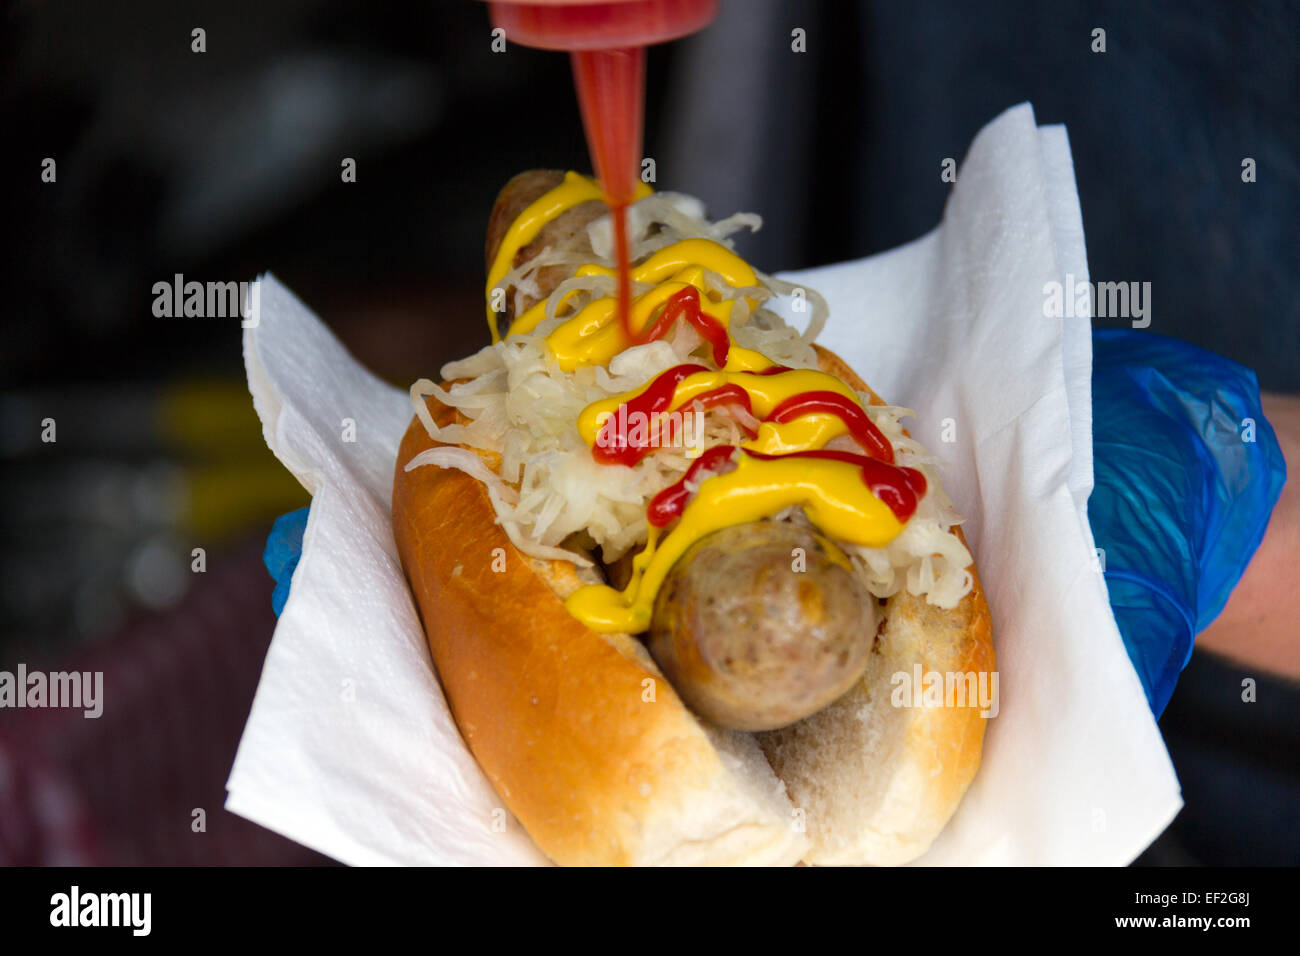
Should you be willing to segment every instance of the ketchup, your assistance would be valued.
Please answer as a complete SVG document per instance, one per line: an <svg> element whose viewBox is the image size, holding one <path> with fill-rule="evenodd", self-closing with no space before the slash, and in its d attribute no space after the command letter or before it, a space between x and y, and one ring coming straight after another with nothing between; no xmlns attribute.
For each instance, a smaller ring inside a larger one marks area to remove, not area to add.
<svg viewBox="0 0 1300 956"><path fill-rule="evenodd" d="M631 326L631 286L626 211L634 196L642 147L646 45L669 41L704 28L716 14L717 0L520 0L514 2L490 2L492 23L506 31L507 41L538 48L570 51L584 128L593 163L612 215L618 282L618 313L631 342L640 341Z"/></svg>
<svg viewBox="0 0 1300 956"><path fill-rule="evenodd" d="M624 403L625 416L612 415L606 420L592 449L593 458L601 463L634 466L652 450L652 436L635 443L629 435L628 422L647 422L669 409L674 402L677 388L691 375L709 370L699 364L679 364L660 373L640 394ZM858 404L838 393L829 391L809 391L794 395L778 404L762 421L781 424L812 414L832 414L842 419L851 436L873 460L892 466L894 462L893 446ZM725 384L701 394L684 404L681 411L704 410L725 405L739 405L752 414L752 405L748 394L741 385ZM863 457L843 452L809 452L796 453L806 456L846 460ZM670 314L667 307L663 316L655 325L650 338L660 338L667 330L663 319ZM755 373L763 375L792 371L788 367L778 366ZM681 293L669 298L670 307ZM682 292L696 292L692 287Z"/></svg>
<svg viewBox="0 0 1300 956"><path fill-rule="evenodd" d="M649 523L657 527L664 527L680 516L691 496L691 492L687 488L688 483L699 484L701 472L709 472L710 476L735 468L731 458L737 449L733 445L719 445L706 450L689 468L681 479L656 494L647 508L647 516Z"/></svg>
<svg viewBox="0 0 1300 956"><path fill-rule="evenodd" d="M720 367L725 365L730 347L730 337L727 329L717 320L701 311L698 289L688 286L668 298L659 317L643 333L643 341L653 341L664 337L678 319L683 317L698 330L703 338L710 343L715 363Z"/></svg>
<svg viewBox="0 0 1300 956"><path fill-rule="evenodd" d="M868 455L887 463L894 463L893 446L857 403L836 392L824 391L810 391L793 396L778 405L765 420L778 424L792 421L805 415L823 413L836 415L843 421L850 434Z"/></svg>
<svg viewBox="0 0 1300 956"><path fill-rule="evenodd" d="M628 420L649 421L669 408L679 384L692 374L708 371L704 365L682 364L673 367L660 374L644 392L626 403L626 416L621 424L617 416L612 416L606 421L592 450L594 459L604 464L636 465L650 450L650 444L631 445L625 426Z"/></svg>

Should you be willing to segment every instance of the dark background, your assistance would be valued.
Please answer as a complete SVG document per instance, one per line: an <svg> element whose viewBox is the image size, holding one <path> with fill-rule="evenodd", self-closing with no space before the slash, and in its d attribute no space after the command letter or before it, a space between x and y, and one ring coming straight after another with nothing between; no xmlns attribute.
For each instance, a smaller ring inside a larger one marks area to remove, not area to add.
<svg viewBox="0 0 1300 956"><path fill-rule="evenodd" d="M514 47L494 55L484 6L469 0L212 2L9 3L0 32L3 211L9 237L0 338L0 442L5 542L0 558L0 668L97 665L123 694L144 673L168 689L143 696L132 720L85 722L0 712L0 765L11 762L0 805L15 814L0 832L0 862L298 862L309 855L219 810L224 782L273 624L259 548L274 516L308 501L266 449L244 385L238 320L154 318L152 285L181 272L187 280L243 280L271 270L322 316L365 365L401 386L484 343L482 233L496 190L526 167L588 168L566 57ZM1152 282L1152 331L1184 338L1256 368L1264 389L1300 392L1299 3L850 3L723 0L723 16L708 32L650 52L645 153L656 160L659 187L700 194L716 217L741 209L762 213L767 225L741 248L763 270L791 269L868 255L913 239L937 225L950 186L938 176L943 158L960 159L976 131L1008 106L1031 100L1040 123L1065 123L1070 133L1093 280ZM1236 701L1239 673L1199 653L1161 723L1184 785L1187 809L1144 862L1300 862L1300 831L1288 812L1300 802L1295 689L1279 681L1253 710ZM209 840L192 839L191 808L209 807ZM790 30L806 29L808 53L790 51ZM205 575L190 572L192 547L207 550ZM1090 52L1092 28L1107 29L1107 52ZM357 182L341 183L342 158L357 160ZM44 418L57 420L57 443L39 441ZM57 183L40 181L43 158L57 160ZM1256 159L1258 182L1242 183L1241 160ZM206 29L206 53L191 53L192 28ZM157 742L160 725L185 728ZM56 798L77 812L50 814Z"/></svg>

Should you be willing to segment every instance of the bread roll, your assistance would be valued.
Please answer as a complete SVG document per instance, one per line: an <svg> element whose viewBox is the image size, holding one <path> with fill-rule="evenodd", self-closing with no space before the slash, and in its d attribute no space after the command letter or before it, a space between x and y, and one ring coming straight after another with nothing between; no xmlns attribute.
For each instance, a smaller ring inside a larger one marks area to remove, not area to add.
<svg viewBox="0 0 1300 956"><path fill-rule="evenodd" d="M995 666L988 609L978 578L955 610L942 610L904 591L886 600L871 663L863 679L836 703L788 728L754 735L716 729L691 714L636 637L594 633L565 610L562 600L584 583L572 563L540 561L518 552L498 523L484 485L461 471L404 465L434 443L417 418L407 431L398 453L393 500L394 527L398 550L420 612L437 673L458 726L472 752L503 800L545 854L556 863L573 865L678 864L888 864L905 862L923 853L951 816L979 766L985 721L977 707L893 707L891 676L920 664L925 671L992 671ZM821 366L861 392L871 392L837 356L818 348ZM439 426L462 419L431 397L427 404ZM496 471L497 456L479 451L486 464Z"/></svg>

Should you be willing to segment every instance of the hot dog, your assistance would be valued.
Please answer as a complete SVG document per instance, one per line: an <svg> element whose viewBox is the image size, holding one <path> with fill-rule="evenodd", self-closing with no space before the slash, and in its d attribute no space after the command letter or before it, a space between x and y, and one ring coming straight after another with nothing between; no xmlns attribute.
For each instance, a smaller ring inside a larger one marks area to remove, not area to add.
<svg viewBox="0 0 1300 956"><path fill-rule="evenodd" d="M495 344L411 388L416 414L398 452L393 503L396 541L447 700L469 747L501 796L541 849L557 863L898 863L923 853L955 809L979 764L985 722L976 707L899 707L890 683L896 673L990 673L994 661L988 609L969 553L932 461L898 423L899 416L834 355L810 343L826 313L817 296L755 272L730 249L729 235L753 217L709 223L689 197L647 193L632 208L634 307L626 327L613 311L608 218L594 182L572 173L531 170L508 183L493 209L487 236L487 307ZM813 320L801 335L764 306L782 291L812 308Z"/></svg>

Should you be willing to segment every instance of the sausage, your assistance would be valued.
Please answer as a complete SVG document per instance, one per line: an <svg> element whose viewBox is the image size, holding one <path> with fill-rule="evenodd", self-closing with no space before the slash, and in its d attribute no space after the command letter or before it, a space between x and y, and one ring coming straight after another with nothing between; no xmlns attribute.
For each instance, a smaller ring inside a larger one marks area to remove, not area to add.
<svg viewBox="0 0 1300 956"><path fill-rule="evenodd" d="M742 730L770 730L789 725L825 707L846 691L864 674L877 629L878 606L853 573L831 558L829 546L810 527L790 522L765 521L725 528L701 540L677 562L659 592L647 640L649 649L678 693L697 713L719 725ZM530 204L562 183L565 174L557 170L530 170L514 176L499 193L489 219L485 249L488 270L510 226ZM594 257L586 230L591 221L608 212L604 203L589 200L553 219L515 256L512 267L528 261L546 247ZM547 266L536 273L542 299L573 272L573 266ZM631 554L604 569L610 584L620 588L630 574ZM508 294L503 329L515 315L514 295ZM795 570L794 549L802 549L806 568ZM525 310L539 299L524 295L520 304Z"/></svg>
<svg viewBox="0 0 1300 956"><path fill-rule="evenodd" d="M499 247L511 225L530 204L563 182L563 171L538 169L526 171L515 176L500 190L490 215L485 244L485 271L490 270ZM602 202L592 200L572 207L545 225L533 240L519 250L511 265L515 267L533 258L546 247L595 257L587 234L587 225L608 212L608 207ZM536 276L543 300L562 281L575 272L572 266L556 265L541 268ZM501 323L503 329L515 315L515 296L507 290L505 315ZM540 300L536 297L524 296L521 303L524 310Z"/></svg>
<svg viewBox="0 0 1300 956"><path fill-rule="evenodd" d="M721 726L747 731L770 730L789 725L827 706L846 691L864 674L877 631L878 603L814 530L796 523L769 520L726 527L701 539L675 563L658 594L648 637L649 650L679 695L699 714ZM802 548L802 565L796 558Z"/></svg>

